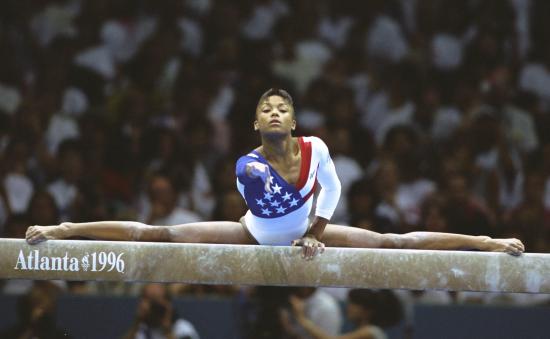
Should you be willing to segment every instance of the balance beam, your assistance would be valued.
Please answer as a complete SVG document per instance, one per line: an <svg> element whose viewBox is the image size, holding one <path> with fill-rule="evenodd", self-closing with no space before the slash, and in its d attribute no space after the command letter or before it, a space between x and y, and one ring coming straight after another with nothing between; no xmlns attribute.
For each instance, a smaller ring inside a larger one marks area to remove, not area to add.
<svg viewBox="0 0 550 339"><path fill-rule="evenodd" d="M310 261L302 259L300 248L251 245L227 245L127 242L80 240L52 240L32 246L20 239L0 239L0 279L123 281L134 282L176 282L210 284L268 285L281 286L323 286L365 288L409 289L420 290L431 289L455 291L474 291L550 293L550 254L529 253L516 257L507 254L482 252L338 248L327 248L323 254Z"/></svg>

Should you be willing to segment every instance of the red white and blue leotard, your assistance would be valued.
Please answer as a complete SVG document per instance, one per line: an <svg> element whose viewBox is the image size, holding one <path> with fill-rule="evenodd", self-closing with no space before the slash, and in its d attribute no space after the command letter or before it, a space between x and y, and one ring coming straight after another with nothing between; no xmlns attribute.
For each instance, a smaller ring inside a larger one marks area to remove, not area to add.
<svg viewBox="0 0 550 339"><path fill-rule="evenodd" d="M287 183L266 160L262 155L255 151L239 158L236 165L237 187L247 204L249 209L244 217L247 228L257 241L263 245L290 245L293 240L300 238L305 234L309 226L309 218L313 203L313 197L317 182L322 186L317 200L315 215L323 218L330 219L337 205L340 195L340 183L327 147L323 141L316 137L298 137L302 157L299 178L298 182L294 185ZM272 193L266 192L264 184L260 178L250 178L246 173L246 164L250 162L260 162L268 165L272 178L271 187Z"/></svg>

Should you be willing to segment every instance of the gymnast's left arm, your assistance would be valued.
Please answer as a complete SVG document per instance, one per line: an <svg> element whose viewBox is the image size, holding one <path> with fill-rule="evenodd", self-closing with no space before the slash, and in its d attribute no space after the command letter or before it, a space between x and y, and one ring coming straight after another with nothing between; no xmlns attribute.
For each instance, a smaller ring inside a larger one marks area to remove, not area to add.
<svg viewBox="0 0 550 339"><path fill-rule="evenodd" d="M341 193L341 184L337 175L335 167L329 153L328 147L319 138L320 145L319 149L321 157L317 174L317 180L321 187L317 201L315 214L317 219L322 219L326 220L325 226L332 216L337 206ZM322 230L315 232L314 227L315 225L315 220L309 232L317 236L318 239L320 239L324 230L324 225Z"/></svg>
<svg viewBox="0 0 550 339"><path fill-rule="evenodd" d="M320 157L319 167L317 173L317 180L321 187L316 206L315 217L307 234L302 239L294 240L293 245L300 245L304 247L304 257L310 259L315 255L318 247L322 252L324 249L324 245L321 241L324 230L335 210L339 200L341 192L341 184L337 175L334 164L330 156L327 146L318 138Z"/></svg>

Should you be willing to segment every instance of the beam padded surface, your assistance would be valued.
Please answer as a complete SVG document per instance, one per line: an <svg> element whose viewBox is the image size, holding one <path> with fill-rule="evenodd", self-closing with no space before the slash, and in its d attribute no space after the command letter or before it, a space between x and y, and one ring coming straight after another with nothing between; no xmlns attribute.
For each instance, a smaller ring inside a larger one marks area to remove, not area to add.
<svg viewBox="0 0 550 339"><path fill-rule="evenodd" d="M302 260L300 248L245 245L182 244L168 243L122 242L82 240L54 240L31 246L19 239L0 239L0 279L33 279L40 280L53 279L78 280L176 282L218 284L272 285L287 286L324 286L401 289L435 289L459 291L478 291L550 293L550 254L527 253L517 257L502 253L473 252L338 248L327 248L325 253L310 261Z"/></svg>

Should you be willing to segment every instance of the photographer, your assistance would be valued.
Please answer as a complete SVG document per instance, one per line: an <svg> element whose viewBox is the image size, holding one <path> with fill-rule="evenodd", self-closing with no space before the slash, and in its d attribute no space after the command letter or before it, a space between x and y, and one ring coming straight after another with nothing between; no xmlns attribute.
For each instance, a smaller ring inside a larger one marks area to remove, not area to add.
<svg viewBox="0 0 550 339"><path fill-rule="evenodd" d="M199 336L191 323L183 319L177 319L174 313L170 297L166 286L162 284L148 284L143 287L137 311L135 322L126 334L125 339L199 339Z"/></svg>
<svg viewBox="0 0 550 339"><path fill-rule="evenodd" d="M17 313L17 323L6 329L0 331L0 338L32 339L36 338L47 339L70 339L69 333L64 329L57 326L55 314L57 299L60 292L58 286L48 281L37 281L26 294L22 295L18 298L16 309Z"/></svg>

